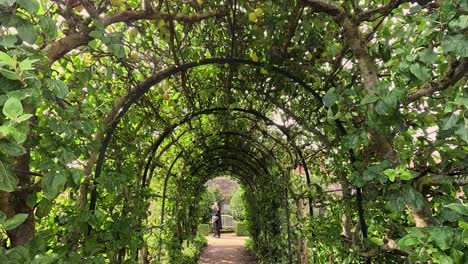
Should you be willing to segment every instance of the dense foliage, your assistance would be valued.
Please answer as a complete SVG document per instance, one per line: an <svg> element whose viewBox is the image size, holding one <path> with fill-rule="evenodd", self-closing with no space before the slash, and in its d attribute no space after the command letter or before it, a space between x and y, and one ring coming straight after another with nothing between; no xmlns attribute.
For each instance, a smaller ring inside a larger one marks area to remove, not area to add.
<svg viewBox="0 0 468 264"><path fill-rule="evenodd" d="M468 259L468 185L468 102L466 77L468 70L468 3L464 0L366 0L358 1L300 0L296 1L180 0L0 0L0 250L0 263L193 263L206 241L197 232L198 224L206 221L208 198L204 182L217 176L228 175L238 179L244 191L245 221L252 238L248 244L262 263L399 263L408 262L466 263Z"/></svg>

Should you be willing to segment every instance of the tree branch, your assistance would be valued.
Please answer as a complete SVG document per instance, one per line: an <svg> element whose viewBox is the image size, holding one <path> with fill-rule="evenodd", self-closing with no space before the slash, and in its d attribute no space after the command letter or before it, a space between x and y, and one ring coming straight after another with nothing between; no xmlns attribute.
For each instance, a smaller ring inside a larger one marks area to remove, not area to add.
<svg viewBox="0 0 468 264"><path fill-rule="evenodd" d="M439 81L433 81L426 84L422 86L419 90L414 92L409 95L407 103L411 103L425 96L432 96L435 92L442 91L449 88L463 78L466 78L468 70L468 58L465 57L460 60L457 60L451 63L449 70L443 79Z"/></svg>
<svg viewBox="0 0 468 264"><path fill-rule="evenodd" d="M186 16L156 12L138 11L126 11L109 17L101 18L104 26L120 22L129 22L137 20L144 20L160 19L182 21L182 22L193 23L212 17L219 17L229 14L226 9L217 10L209 12L201 13L197 15ZM43 49L51 64L73 49L86 44L92 40L88 32L74 32L48 45Z"/></svg>
<svg viewBox="0 0 468 264"><path fill-rule="evenodd" d="M224 16L228 14L228 9L221 9L213 11L201 13L196 15L187 16L174 14L162 13L158 12L136 11L124 11L120 13L102 19L102 21L105 26L116 23L121 22L129 22L137 20L152 20L157 19L172 20L190 23L194 23L208 18L215 17L219 17Z"/></svg>
<svg viewBox="0 0 468 264"><path fill-rule="evenodd" d="M367 10L361 13L357 16L357 20L360 21L367 21L375 15L380 14L385 17L389 15L393 10L397 8L402 4L407 2L411 2L408 0L392 0L386 5L382 6L369 10Z"/></svg>
<svg viewBox="0 0 468 264"><path fill-rule="evenodd" d="M97 17L98 19L98 12L92 3L88 0L78 0L85 9L90 16L91 17L96 19Z"/></svg>
<svg viewBox="0 0 468 264"><path fill-rule="evenodd" d="M303 0L303 3L309 6L314 8L315 11L326 13L334 17L337 17L345 14L345 13L344 9L340 6L329 0Z"/></svg>
<svg viewBox="0 0 468 264"><path fill-rule="evenodd" d="M92 39L87 33L83 32L74 32L46 46L44 50L45 54L49 58L49 62L52 63L57 60L70 51L78 47L87 43Z"/></svg>

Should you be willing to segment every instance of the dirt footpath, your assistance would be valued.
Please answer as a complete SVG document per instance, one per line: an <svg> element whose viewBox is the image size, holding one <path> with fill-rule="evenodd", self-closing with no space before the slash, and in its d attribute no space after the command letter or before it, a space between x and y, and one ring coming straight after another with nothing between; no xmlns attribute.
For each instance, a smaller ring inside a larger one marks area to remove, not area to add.
<svg viewBox="0 0 468 264"><path fill-rule="evenodd" d="M244 242L248 237L239 237L234 234L236 233L222 233L220 239L213 238L211 235L207 237L208 239L208 246L203 253L199 259L198 264L213 264L217 263L238 264L245 264L256 263L255 258L248 252L244 246Z"/></svg>

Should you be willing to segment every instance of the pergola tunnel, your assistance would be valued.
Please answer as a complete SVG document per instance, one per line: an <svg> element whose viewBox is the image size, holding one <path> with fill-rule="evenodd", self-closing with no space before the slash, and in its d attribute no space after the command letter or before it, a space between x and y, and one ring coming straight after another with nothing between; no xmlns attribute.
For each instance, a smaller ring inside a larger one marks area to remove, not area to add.
<svg viewBox="0 0 468 264"><path fill-rule="evenodd" d="M142 173L136 183L143 191L147 186L154 187L157 194L154 199L149 199L150 205L159 202L160 206L158 219L151 209L148 221L153 218L158 227L153 238L157 240L157 245L146 242L146 247L153 247L154 253L160 261L165 250L172 252L182 251L183 243L194 239L197 235L198 218L201 210L199 202L206 188L203 184L219 175L228 175L238 180L245 191L249 228L257 248L261 249L263 254L272 256L271 261L279 262L286 261L293 263L294 255L307 254L292 246L302 240L299 236L293 236L290 217L291 213L289 192L292 179L299 181L299 188L310 189L311 185L309 170L303 154L289 128L280 117L281 109L272 102L266 101L255 110L245 102L259 100L254 97L257 91L239 87L233 82L228 85L234 91L244 92L251 98L230 99L231 106L224 106L226 102L214 103L207 103L208 108L186 113L177 123L171 123L154 113L153 120L141 120L150 124L141 125L151 127L150 123L157 122L165 123L167 128L158 135L149 130L147 136L154 138L153 143L143 152L147 154L138 170ZM138 115L139 100L144 101L144 93L152 93L151 87L158 87L170 79L177 81L179 73L192 67L202 67L206 64L212 64L216 67L221 67L220 74L225 74L226 62L229 67L243 65L263 67L263 64L245 60L233 59L211 59L155 74L165 76L166 79L152 78L156 82L147 82L148 87L142 87L141 92L130 99L108 130L97 160L95 178L89 208L90 212L95 212L99 207L98 201L104 190L98 183L103 171L110 175L119 168L114 166L114 162L107 160L105 153L112 150L113 144L120 146L126 142L121 142L113 135L126 128L123 123L119 126L128 115ZM309 210L294 207L300 221L313 210L313 195L307 195L295 199L295 203L309 206ZM315 97L322 98L309 87L293 75L282 70L272 67L270 71L292 81L296 81L302 89L312 91ZM305 169L305 175L291 175L291 170L296 167ZM176 246L169 243L162 237L168 237L177 241ZM254 88L264 93L268 92L265 85ZM277 248L279 244L284 244L286 254ZM169 211L167 200L175 203ZM274 84L270 84L270 89L282 89ZM285 116L288 122L296 122L289 117ZM179 100L195 100L192 98L179 98ZM119 155L136 155L133 153L122 153ZM204 105L195 101L192 105ZM176 258L176 254L170 254L170 258ZM153 176L158 174L166 176L162 177ZM272 79L266 75L264 79ZM106 169L107 162L111 166ZM167 218L173 221L169 224ZM148 248L143 251L148 253Z"/></svg>
<svg viewBox="0 0 468 264"><path fill-rule="evenodd" d="M468 5L465 0L290 0L286 1L220 0L0 0L0 263L106 263L203 264L224 262L280 264L341 263L431 263L468 264L468 37ZM237 221L223 230L236 231L218 239L207 236L218 200L225 204L223 218ZM227 198L209 186L220 178L233 183L238 189ZM216 258L224 251L227 255L240 249L245 257ZM235 236L235 248L224 247ZM214 241L222 241L220 248L212 248Z"/></svg>

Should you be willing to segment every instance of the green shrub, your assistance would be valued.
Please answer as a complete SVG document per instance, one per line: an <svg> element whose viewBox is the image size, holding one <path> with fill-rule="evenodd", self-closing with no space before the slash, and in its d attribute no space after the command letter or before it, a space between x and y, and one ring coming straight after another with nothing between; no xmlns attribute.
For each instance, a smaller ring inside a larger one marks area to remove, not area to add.
<svg viewBox="0 0 468 264"><path fill-rule="evenodd" d="M244 222L237 222L236 225L236 235L239 236L249 236L249 233L247 224Z"/></svg>
<svg viewBox="0 0 468 264"><path fill-rule="evenodd" d="M206 236L211 232L209 224L199 224L198 227L198 234L204 236Z"/></svg>
<svg viewBox="0 0 468 264"><path fill-rule="evenodd" d="M233 195L230 201L230 209L231 213L235 220L243 220L245 219L244 212L243 189L239 188Z"/></svg>
<svg viewBox="0 0 468 264"><path fill-rule="evenodd" d="M218 200L215 199L217 199L214 193L207 189L206 189L203 194L201 199L200 206L201 214L200 212L200 217L199 221L202 223L209 223L211 220L211 215L212 211L211 207L214 202Z"/></svg>

